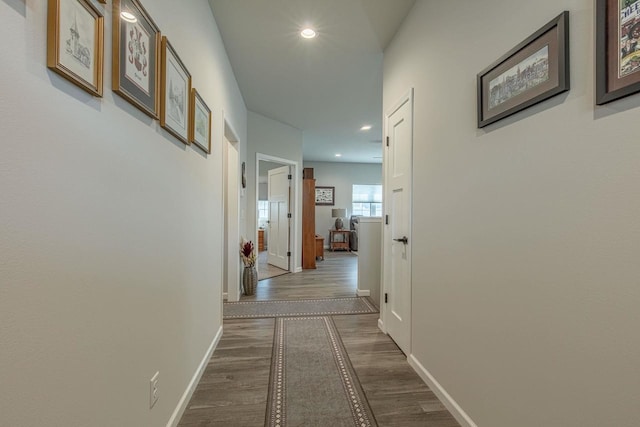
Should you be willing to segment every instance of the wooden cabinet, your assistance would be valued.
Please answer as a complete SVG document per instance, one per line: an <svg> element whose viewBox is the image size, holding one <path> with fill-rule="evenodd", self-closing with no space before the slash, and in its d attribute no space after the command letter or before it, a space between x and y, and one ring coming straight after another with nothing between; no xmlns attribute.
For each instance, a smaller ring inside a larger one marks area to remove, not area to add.
<svg viewBox="0 0 640 427"><path fill-rule="evenodd" d="M320 259L324 260L324 237L320 236L321 235L316 235L315 238L316 243L315 248L315 255L316 259Z"/></svg>
<svg viewBox="0 0 640 427"><path fill-rule="evenodd" d="M302 191L302 269L316 269L316 252L315 247L316 243L315 234L315 179L313 179L313 168L309 173L305 167Z"/></svg>
<svg viewBox="0 0 640 427"><path fill-rule="evenodd" d="M261 252L265 250L264 231L264 229L259 229L258 232L258 252Z"/></svg>

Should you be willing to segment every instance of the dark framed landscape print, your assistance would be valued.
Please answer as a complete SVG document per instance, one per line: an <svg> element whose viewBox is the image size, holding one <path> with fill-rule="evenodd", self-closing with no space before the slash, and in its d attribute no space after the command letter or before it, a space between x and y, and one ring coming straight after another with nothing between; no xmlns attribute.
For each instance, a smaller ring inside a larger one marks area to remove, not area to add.
<svg viewBox="0 0 640 427"><path fill-rule="evenodd" d="M596 9L596 104L601 105L640 91L640 0L597 0Z"/></svg>
<svg viewBox="0 0 640 427"><path fill-rule="evenodd" d="M155 119L159 117L159 61L161 35L159 29L138 0L113 0L113 29L112 80L113 90L142 111Z"/></svg>
<svg viewBox="0 0 640 427"><path fill-rule="evenodd" d="M481 128L568 90L570 86L569 45L569 12L565 11L548 23L478 74L477 79L477 127Z"/></svg>
<svg viewBox="0 0 640 427"><path fill-rule="evenodd" d="M103 49L104 27L104 18L88 0L48 0L48 7L47 66L54 71L73 83L95 96L101 97L103 93L103 66L104 54Z"/></svg>

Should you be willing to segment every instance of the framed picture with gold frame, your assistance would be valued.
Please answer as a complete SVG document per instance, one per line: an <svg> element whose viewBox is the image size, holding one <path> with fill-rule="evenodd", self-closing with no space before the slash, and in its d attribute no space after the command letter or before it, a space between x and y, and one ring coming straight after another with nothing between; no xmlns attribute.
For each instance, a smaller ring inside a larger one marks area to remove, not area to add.
<svg viewBox="0 0 640 427"><path fill-rule="evenodd" d="M163 36L162 40L161 83L161 100L160 123L162 127L186 144L190 144L189 137L190 111L191 81L191 76L186 67L179 57L166 36Z"/></svg>
<svg viewBox="0 0 640 427"><path fill-rule="evenodd" d="M191 93L191 114L189 138L190 142L191 142L203 150L206 154L211 154L211 129L212 115L211 111L195 88L192 88Z"/></svg>
<svg viewBox="0 0 640 427"><path fill-rule="evenodd" d="M55 72L95 96L101 97L103 93L104 31L104 18L96 8L87 0L48 0L48 9L47 66Z"/></svg>
<svg viewBox="0 0 640 427"><path fill-rule="evenodd" d="M156 120L159 116L159 66L161 34L159 29L141 4L139 0L113 0L113 26L112 79L113 91Z"/></svg>

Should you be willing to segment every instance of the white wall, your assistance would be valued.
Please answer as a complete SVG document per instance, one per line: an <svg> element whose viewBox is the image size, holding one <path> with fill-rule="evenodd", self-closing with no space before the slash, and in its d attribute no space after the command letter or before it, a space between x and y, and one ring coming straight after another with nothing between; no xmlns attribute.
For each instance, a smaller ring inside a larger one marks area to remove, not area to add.
<svg viewBox="0 0 640 427"><path fill-rule="evenodd" d="M165 426L221 325L222 111L246 142L246 110L207 1L178 2L167 0L144 1L146 8L170 40L193 75L194 84L213 111L213 153L209 156L172 138L156 123L111 91L111 4L99 7L105 14L105 98L95 98L46 69L47 2L43 0L0 0L0 50L3 54L0 88L0 348L0 424L8 426ZM158 369L160 398L153 410L149 410L149 380Z"/></svg>
<svg viewBox="0 0 640 427"><path fill-rule="evenodd" d="M253 112L249 111L248 116L247 180L247 210L246 235L249 240L257 242L256 223L257 219L256 186L256 153L272 156L294 162L298 164L297 174L294 178L298 184L296 192L299 203L294 214L298 220L296 228L292 236L294 244L293 254L295 254L294 269L301 268L301 243L302 223L301 219L302 211L301 205L302 201L301 185L302 179L302 146L303 136L302 131L282 123Z"/></svg>
<svg viewBox="0 0 640 427"><path fill-rule="evenodd" d="M535 2L502 0L444 2L419 0L384 56L384 112L388 110L410 87L415 87L413 240L418 246L413 259L413 354L480 427L557 427L638 426L640 419L637 388L640 381L638 331L640 327L640 200L638 196L640 146L635 128L640 110L639 94L603 107L594 107L594 2L578 0L540 0ZM566 8L571 14L571 91L480 131L476 126L476 74Z"/></svg>
<svg viewBox="0 0 640 427"><path fill-rule="evenodd" d="M329 246L329 230L335 228L335 218L330 217L332 208L343 208L347 209L347 217L343 219L346 228L349 228L349 219L352 213L352 186L355 184L382 184L382 164L376 164L329 162L304 162L304 168L314 168L314 177L316 180L316 186L331 186L335 187L335 206L316 206L316 234L324 236L325 240L325 246Z"/></svg>

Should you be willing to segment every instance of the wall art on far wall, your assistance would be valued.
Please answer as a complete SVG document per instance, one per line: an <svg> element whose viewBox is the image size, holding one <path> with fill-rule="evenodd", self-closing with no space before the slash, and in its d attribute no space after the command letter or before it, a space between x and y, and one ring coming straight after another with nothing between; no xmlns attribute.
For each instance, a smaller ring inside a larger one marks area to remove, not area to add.
<svg viewBox="0 0 640 427"><path fill-rule="evenodd" d="M335 206L335 187L317 186L315 188L315 204L318 206Z"/></svg>
<svg viewBox="0 0 640 427"><path fill-rule="evenodd" d="M113 91L153 118L157 119L159 115L159 60L161 35L159 29L138 0L113 0L113 26L112 79Z"/></svg>
<svg viewBox="0 0 640 427"><path fill-rule="evenodd" d="M570 90L569 43L569 12L565 11L530 36L477 75L477 126L481 128L529 107L558 94Z"/></svg>
<svg viewBox="0 0 640 427"><path fill-rule="evenodd" d="M192 88L191 95L191 110L192 112L190 124L190 136L189 140L208 154L211 154L211 128L212 114L209 108L195 88Z"/></svg>
<svg viewBox="0 0 640 427"><path fill-rule="evenodd" d="M186 144L190 144L189 136L190 110L191 82L191 76L187 69L168 40L165 35L162 39L162 60L161 73L162 77L161 90L161 106L160 123L162 127Z"/></svg>
<svg viewBox="0 0 640 427"><path fill-rule="evenodd" d="M101 97L103 93L103 58L104 18L96 8L87 0L48 0L48 9L47 66L54 71L93 95Z"/></svg>
<svg viewBox="0 0 640 427"><path fill-rule="evenodd" d="M601 105L640 91L640 0L597 0L596 9L596 104Z"/></svg>

